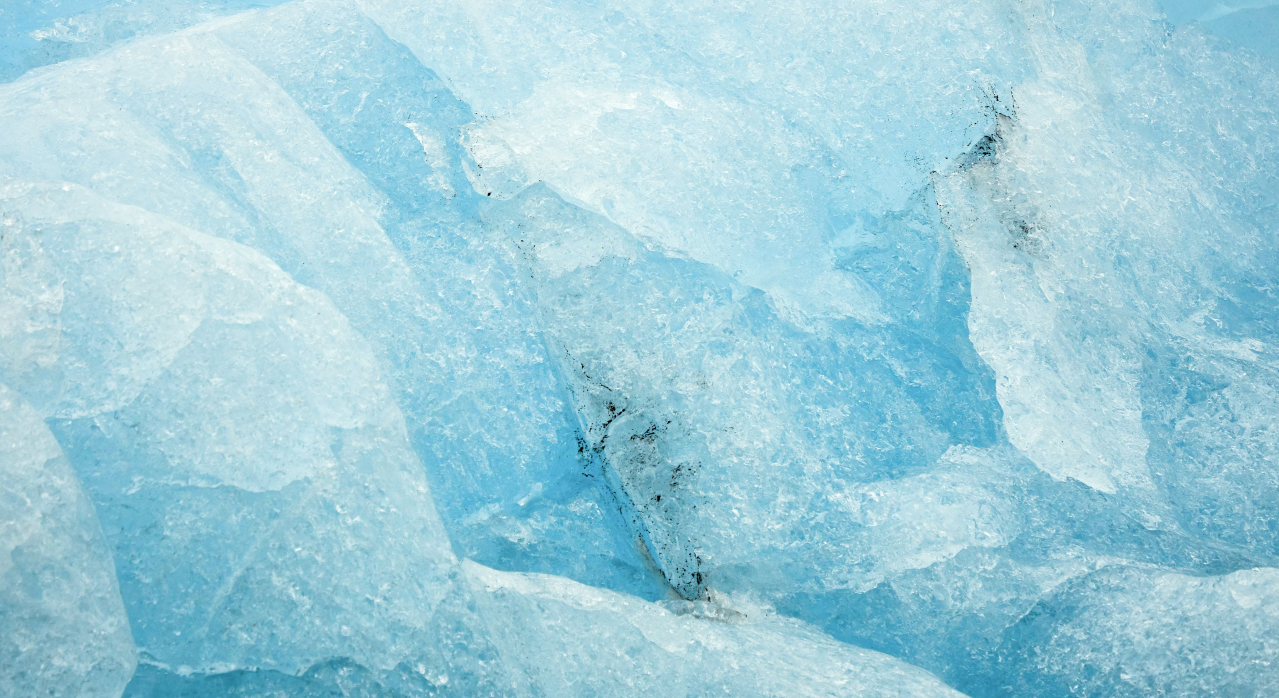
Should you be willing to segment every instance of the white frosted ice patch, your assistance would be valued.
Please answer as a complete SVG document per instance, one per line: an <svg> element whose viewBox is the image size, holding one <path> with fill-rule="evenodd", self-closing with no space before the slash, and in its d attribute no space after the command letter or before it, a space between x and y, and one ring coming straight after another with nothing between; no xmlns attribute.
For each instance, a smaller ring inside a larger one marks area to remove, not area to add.
<svg viewBox="0 0 1279 698"><path fill-rule="evenodd" d="M405 122L404 126L410 130L421 145L425 163L434 170L428 182L446 196L455 196L456 192L448 181L445 173L434 171L446 169L450 163L444 144L436 133L415 122Z"/></svg>
<svg viewBox="0 0 1279 698"><path fill-rule="evenodd" d="M997 467L990 467L993 457L970 448L954 447L943 456L936 471L906 478L854 486L831 494L832 509L845 511L850 531L843 550L833 555L847 566L827 574L826 589L846 587L865 592L905 571L925 568L952 558L968 548L1002 548L1017 537L1023 524L1013 505L993 487L1002 478Z"/></svg>
<svg viewBox="0 0 1279 698"><path fill-rule="evenodd" d="M973 306L968 317L973 345L995 372L997 389L1010 440L1044 470L1057 478L1073 478L1105 492L1115 492L1117 487L1150 488L1145 466L1146 438L1142 430L1136 364L1131 343L1108 337L1091 337L1070 316L1055 310L1062 274L1048 261L1033 260L1031 254L1046 254L1039 226L1050 225L1042 221L1028 222L989 206L986 201L1007 198L996 183L986 181L990 167L978 164L969 172L938 183L938 200L956 232L957 245L972 271Z"/></svg>

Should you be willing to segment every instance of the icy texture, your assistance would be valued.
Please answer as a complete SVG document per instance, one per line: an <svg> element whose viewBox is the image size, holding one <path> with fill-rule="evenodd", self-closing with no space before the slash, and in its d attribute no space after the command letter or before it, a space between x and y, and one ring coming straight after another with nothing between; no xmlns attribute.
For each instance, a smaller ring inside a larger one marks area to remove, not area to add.
<svg viewBox="0 0 1279 698"><path fill-rule="evenodd" d="M58 618L103 650L104 695L934 695L1150 695L1268 695L1279 687L1271 644L1279 562L1279 68L1266 30L1279 4L1140 0L892 3L437 2L430 0L12 2L0 12L0 218L0 379L23 418L0 426L40 449L39 464L9 466L75 506L95 554L65 555L52 538L36 551L60 565L93 561L76 598L118 600L101 621ZM46 581L20 593L49 604L73 592ZM0 641L59 625L17 623ZM0 527L31 518L6 502ZM67 635L37 651L64 653Z"/></svg>
<svg viewBox="0 0 1279 698"><path fill-rule="evenodd" d="M499 572L468 562L462 564L488 617L504 619L494 634L502 655L521 666L539 688L549 695L576 696L612 695L625 696L669 695L682 696L741 695L954 696L959 694L925 672L883 655L839 643L795 621L752 609L744 613L699 602L677 601L659 605L552 576Z"/></svg>
<svg viewBox="0 0 1279 698"><path fill-rule="evenodd" d="M470 552L530 539L523 524L511 522L499 509L525 498L539 485L565 499L540 513L575 530L569 536L548 535L543 547L580 569L584 565L572 548L598 534L565 506L599 508L593 497L554 486L564 466L577 458L573 427L553 374L546 369L544 349L501 261L479 236L474 197L457 161L456 127L472 117L427 70L395 46L369 20L329 3L306 3L211 27L209 31L136 43L83 69L111 72L111 89L67 75L49 76L39 99L6 118L15 130L0 141L4 164L25 177L75 181L114 199L148 208L201 231L239 241L268 255L301 282L325 292L371 344L406 416L415 450L439 480L451 483L440 496L451 526L481 529L481 541L459 540ZM30 151L35 134L51 123L81 134L83 146L73 151ZM638 556L607 543L587 550L591 557L622 560L601 572L606 577L635 579ZM95 177L121 164L169 173L162 186L146 178ZM279 51L304 40L343 57L339 62L319 53L303 63ZM73 126L89 104L94 126L81 131ZM330 82L351 86L351 96L333 98ZM171 70L177 60L186 67L180 77Z"/></svg>
<svg viewBox="0 0 1279 698"><path fill-rule="evenodd" d="M489 658L500 657L503 677L482 685L467 683L450 668L408 666L379 675L345 659L318 664L298 677L276 671L233 671L210 675L179 676L144 665L124 695L135 696L202 695L377 696L464 695L542 696L736 696L740 695L849 696L962 696L927 672L886 655L839 643L807 624L755 607L734 610L702 602L676 600L653 604L626 594L590 587L558 576L501 572L465 560L458 571L483 625L491 629Z"/></svg>
<svg viewBox="0 0 1279 698"><path fill-rule="evenodd" d="M280 4L280 0L11 0L0 12L0 82L7 82L32 69L73 58L87 56L134 37L175 31L218 17L254 8Z"/></svg>
<svg viewBox="0 0 1279 698"><path fill-rule="evenodd" d="M325 657L340 653L376 667L392 666L431 647L428 619L445 594L452 551L430 500L428 486L367 345L322 295L298 285L263 257L234 243L202 235L139 209L108 202L75 186L10 185L4 193L7 244L31 255L22 268L42 272L18 294L53 338L44 354L8 366L40 396L61 443L95 500L113 552L139 650L152 661L197 669L246 664L298 671ZM308 615L301 645L280 627L304 611ZM58 293L57 308L40 308L41 298Z"/></svg>
<svg viewBox="0 0 1279 698"><path fill-rule="evenodd" d="M958 155L981 132L987 100L1008 87L1004 75L982 75L981 59L1018 71L1018 58L990 48L1007 45L1008 21L976 13L947 11L944 3L907 9L876 3L853 8L801 10L772 3L747 4L732 18L720 18L708 7L657 4L609 10L571 3L486 3L471 10L449 4L366 1L360 5L428 65L438 66L461 97L487 119L466 130L463 137L479 169L471 172L480 193L505 198L532 182L543 181L572 200L673 253L718 266L723 271L772 294L774 302L805 316L854 317L871 323L885 319L876 290L838 267L828 239L833 231L855 236L867 218L904 207L936 162ZM884 77L884 66L900 55L930 67L908 79ZM726 25L763 29L763 36L736 35L719 27Z"/></svg>
<svg viewBox="0 0 1279 698"><path fill-rule="evenodd" d="M1279 678L1271 668L1279 651L1271 641L1279 624L1279 572L1272 569L1242 571L1216 578L1202 578L1135 568L1107 568L1074 582L1041 603L1019 623L1002 649L1002 660L1016 665L1014 693L1040 695L1070 694L1139 696L1268 695L1279 689Z"/></svg>
<svg viewBox="0 0 1279 698"><path fill-rule="evenodd" d="M1274 0L1244 0L1227 4L1210 0L1165 0L1162 4L1169 20L1179 25L1195 22L1211 33L1258 53L1279 60L1279 47L1273 39L1279 34L1279 3Z"/></svg>
<svg viewBox="0 0 1279 698"><path fill-rule="evenodd" d="M118 696L131 677L136 663L133 643L110 556L92 504L81 489L63 453L37 413L12 390L0 384L0 505L6 516L0 525L0 691L7 696Z"/></svg>
<svg viewBox="0 0 1279 698"><path fill-rule="evenodd" d="M1153 527L1170 513L1189 526L1271 558L1276 552L1274 533L1252 534L1258 528L1274 532L1274 469L1262 465L1274 459L1275 370L1274 329L1276 154L1269 142L1276 126L1274 72L1255 77L1257 58L1214 67L1203 35L1188 29L1164 41L1153 26L1136 22L1133 33L1121 38L1137 46L1093 73L1071 69L1095 53L1117 50L1098 39L1081 44L1046 35L1041 42L1049 56L1040 79L1018 91L1017 121L1004 120L997 134L998 156L938 182L939 196L973 276L972 334L975 346L994 369L1010 439L1048 473L1137 498ZM1141 168L1143 197L1134 197L1128 179ZM1155 94L1165 103L1158 118L1143 111ZM1087 22L1086 10L1076 10L1063 24ZM1253 502L1244 510L1229 508L1240 500ZM1147 60L1137 47L1159 51ZM1156 487L1169 494L1162 505Z"/></svg>

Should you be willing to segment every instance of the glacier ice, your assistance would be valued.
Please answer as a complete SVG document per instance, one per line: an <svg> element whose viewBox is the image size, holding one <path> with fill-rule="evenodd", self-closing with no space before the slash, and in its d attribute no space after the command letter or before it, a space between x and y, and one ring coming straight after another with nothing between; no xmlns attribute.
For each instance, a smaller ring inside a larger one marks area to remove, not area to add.
<svg viewBox="0 0 1279 698"><path fill-rule="evenodd" d="M883 655L837 642L804 624L754 609L734 610L695 601L681 600L655 604L554 576L498 572L467 561L463 565L485 615L509 619L493 631L501 654L520 666L542 691L555 695L738 695L749 694L812 696L842 694L862 696L961 696L926 672Z"/></svg>
<svg viewBox="0 0 1279 698"><path fill-rule="evenodd" d="M1025 694L1100 693L1111 695L1265 695L1276 690L1276 678L1269 668L1277 651L1265 638L1273 637L1279 616L1274 569L1250 569L1216 577L1196 577L1164 571L1109 566L1062 586L1019 622L1000 649L1000 659L1016 667L1015 691ZM1104 642L1087 641L1104 636Z"/></svg>
<svg viewBox="0 0 1279 698"><path fill-rule="evenodd" d="M233 242L206 236L140 209L103 200L79 187L11 184L2 197L9 216L5 239L38 259L23 266L48 272L24 289L35 307L43 294L58 293L56 313L37 313L57 339L33 370L18 375L46 397L42 410L97 507L113 555L140 656L156 662L199 670L243 663L297 671L338 652L375 665L402 661L389 637L429 636L429 619L448 591L448 571L455 562L403 423L366 343L323 295L298 284L259 254ZM302 609L316 612L300 646L277 627ZM431 643L402 641L406 658L425 652ZM336 561L366 570L348 578ZM167 608L159 617L143 618L145 608Z"/></svg>
<svg viewBox="0 0 1279 698"><path fill-rule="evenodd" d="M135 650L110 554L91 501L86 497L56 440L40 419L40 414L11 389L0 384L0 495L6 515L0 533L3 556L0 560L0 632L0 690L9 695L86 696L118 696L137 667Z"/></svg>
<svg viewBox="0 0 1279 698"><path fill-rule="evenodd" d="M1272 640L1279 600L1279 93L1274 1L1020 0L902 3L343 0L20 0L0 8L0 530L0 692L13 696L828 695L1270 695L1279 685Z"/></svg>

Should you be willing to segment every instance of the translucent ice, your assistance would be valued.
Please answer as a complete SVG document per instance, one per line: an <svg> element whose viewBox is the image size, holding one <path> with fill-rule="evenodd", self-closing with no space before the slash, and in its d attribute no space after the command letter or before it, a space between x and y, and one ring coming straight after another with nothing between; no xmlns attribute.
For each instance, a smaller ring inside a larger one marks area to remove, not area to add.
<svg viewBox="0 0 1279 698"><path fill-rule="evenodd" d="M839 550L856 551L834 543L864 525L848 481L876 480L875 467L903 476L927 468L954 442L986 444L993 439L993 405L981 374L944 349L903 331L884 330L872 346L841 352L866 340L866 332L855 324L821 339L789 328L757 293L710 266L654 254L619 226L569 205L542 187L531 187L526 193L485 215L522 250L547 334L577 404L588 449L600 459L601 473L666 575L684 596L700 596L709 570L747 565L753 575L786 576L790 586L830 575L845 579L854 574ZM923 361L941 363L951 381L952 399L970 406L971 416L947 425L928 422L926 393L901 385L893 370ZM876 406L862 413L841 407L852 393ZM825 512L820 522L808 518L817 511Z"/></svg>
<svg viewBox="0 0 1279 698"><path fill-rule="evenodd" d="M1276 125L1275 73L1262 58L1226 55L1193 26L1167 36L1145 17L1119 17L1131 30L1117 38L1091 35L1089 11L1076 9L1058 18L1066 32L1081 32L1082 42L1045 32L1040 44L1047 55L1039 78L1018 92L1017 119L1000 122L997 156L939 181L938 195L973 275L972 335L976 348L994 368L1010 440L1047 472L1141 499L1152 525L1173 525L1168 516L1271 557L1274 538L1257 549L1256 527L1274 530L1272 486L1275 441L1272 428L1276 367L1273 350L1276 198L1275 153L1266 144ZM1242 429L1226 444L1223 418ZM1158 117L1143 110L1155 98L1165 100ZM1143 171L1139 198L1129 180L1136 169ZM1241 498L1250 513L1230 508ZM1081 70L1090 61L1101 63L1096 71Z"/></svg>
<svg viewBox="0 0 1279 698"><path fill-rule="evenodd" d="M8 690L136 695L947 695L1267 695L1278 685L1269 646L1279 565L1279 174L1279 69L1265 31L1275 3L1129 0L997 2L627 2L90 0L0 7L0 352L6 492L0 532L21 531L1 612Z"/></svg>
<svg viewBox="0 0 1279 698"><path fill-rule="evenodd" d="M78 187L10 184L3 193L6 244L29 256L22 268L41 274L17 290L18 305L34 309L28 323L57 336L25 364L6 362L20 385L30 386L94 499L113 551L135 637L148 660L199 670L239 664L298 670L338 653L374 667L391 666L426 651L432 642L406 640L422 632L447 591L452 552L435 513L423 474L369 348L322 294L298 285L265 258L235 243L203 235L139 209L106 201ZM297 631L287 629L304 608L308 619ZM54 309L39 302L53 292L59 295Z"/></svg>
<svg viewBox="0 0 1279 698"><path fill-rule="evenodd" d="M464 138L478 168L472 172L481 193L504 198L537 180L666 250L715 265L751 285L769 291L774 301L801 315L883 320L877 292L838 266L828 243L831 225L856 228L861 218L903 208L936 164L961 153L989 119L987 103L1022 69L1018 50L1004 54L1006 22L934 7L901 8L884 2L836 10L747 3L725 24L706 8L659 4L602 10L587 4L490 4L474 11L446 4L364 1L360 6L427 64L439 67L456 91L487 119L466 130ZM895 55L930 64L923 80L886 78L882 66ZM757 35L738 35L732 23L756 29ZM984 75L982 60L1003 70ZM587 42L573 39L582 32L596 38Z"/></svg>
<svg viewBox="0 0 1279 698"><path fill-rule="evenodd" d="M283 0L65 0L54 2L39 0L14 0L0 11L0 82L7 82L32 69L70 59L92 55L121 42L140 36L174 31L218 17L254 8L278 4Z"/></svg>
<svg viewBox="0 0 1279 698"><path fill-rule="evenodd" d="M797 622L754 610L745 613L687 600L658 605L551 576L497 572L466 561L463 565L486 615L496 620L493 634L503 655L520 665L545 694L571 696L606 695L744 695L951 696L960 695L930 675L884 655L838 643Z"/></svg>
<svg viewBox="0 0 1279 698"><path fill-rule="evenodd" d="M1001 660L1017 666L1009 675L1018 677L1012 688L1017 693L1047 695L1075 694L1200 696L1205 695L1266 695L1276 690L1279 679L1270 667L1279 650L1263 638L1273 637L1279 622L1279 573L1272 569L1246 570L1219 577L1202 578L1135 568L1107 568L1073 582L1037 606L1012 629L1001 648Z"/></svg>
<svg viewBox="0 0 1279 698"><path fill-rule="evenodd" d="M0 524L0 691L9 696L118 696L130 678L136 664L133 641L115 577L115 571L94 510L52 435L40 420L39 414L12 390L0 384L0 506L6 517Z"/></svg>

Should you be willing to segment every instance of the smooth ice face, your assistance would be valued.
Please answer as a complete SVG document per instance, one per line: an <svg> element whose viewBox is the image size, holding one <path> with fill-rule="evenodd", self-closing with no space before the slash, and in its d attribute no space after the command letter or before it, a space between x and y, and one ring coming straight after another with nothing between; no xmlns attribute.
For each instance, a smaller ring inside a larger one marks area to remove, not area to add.
<svg viewBox="0 0 1279 698"><path fill-rule="evenodd" d="M1213 0L1163 0L1160 5L1170 21L1180 25L1194 22L1212 34L1221 37L1238 46L1245 47L1259 54L1279 59L1279 49L1272 40L1279 28L1279 3L1274 0L1236 0L1227 4Z"/></svg>
<svg viewBox="0 0 1279 698"><path fill-rule="evenodd" d="M118 696L132 676L137 661L110 554L91 501L85 495L56 441L42 422L38 413L10 388L0 384L0 509L5 515L0 524L0 691L9 696Z"/></svg>

